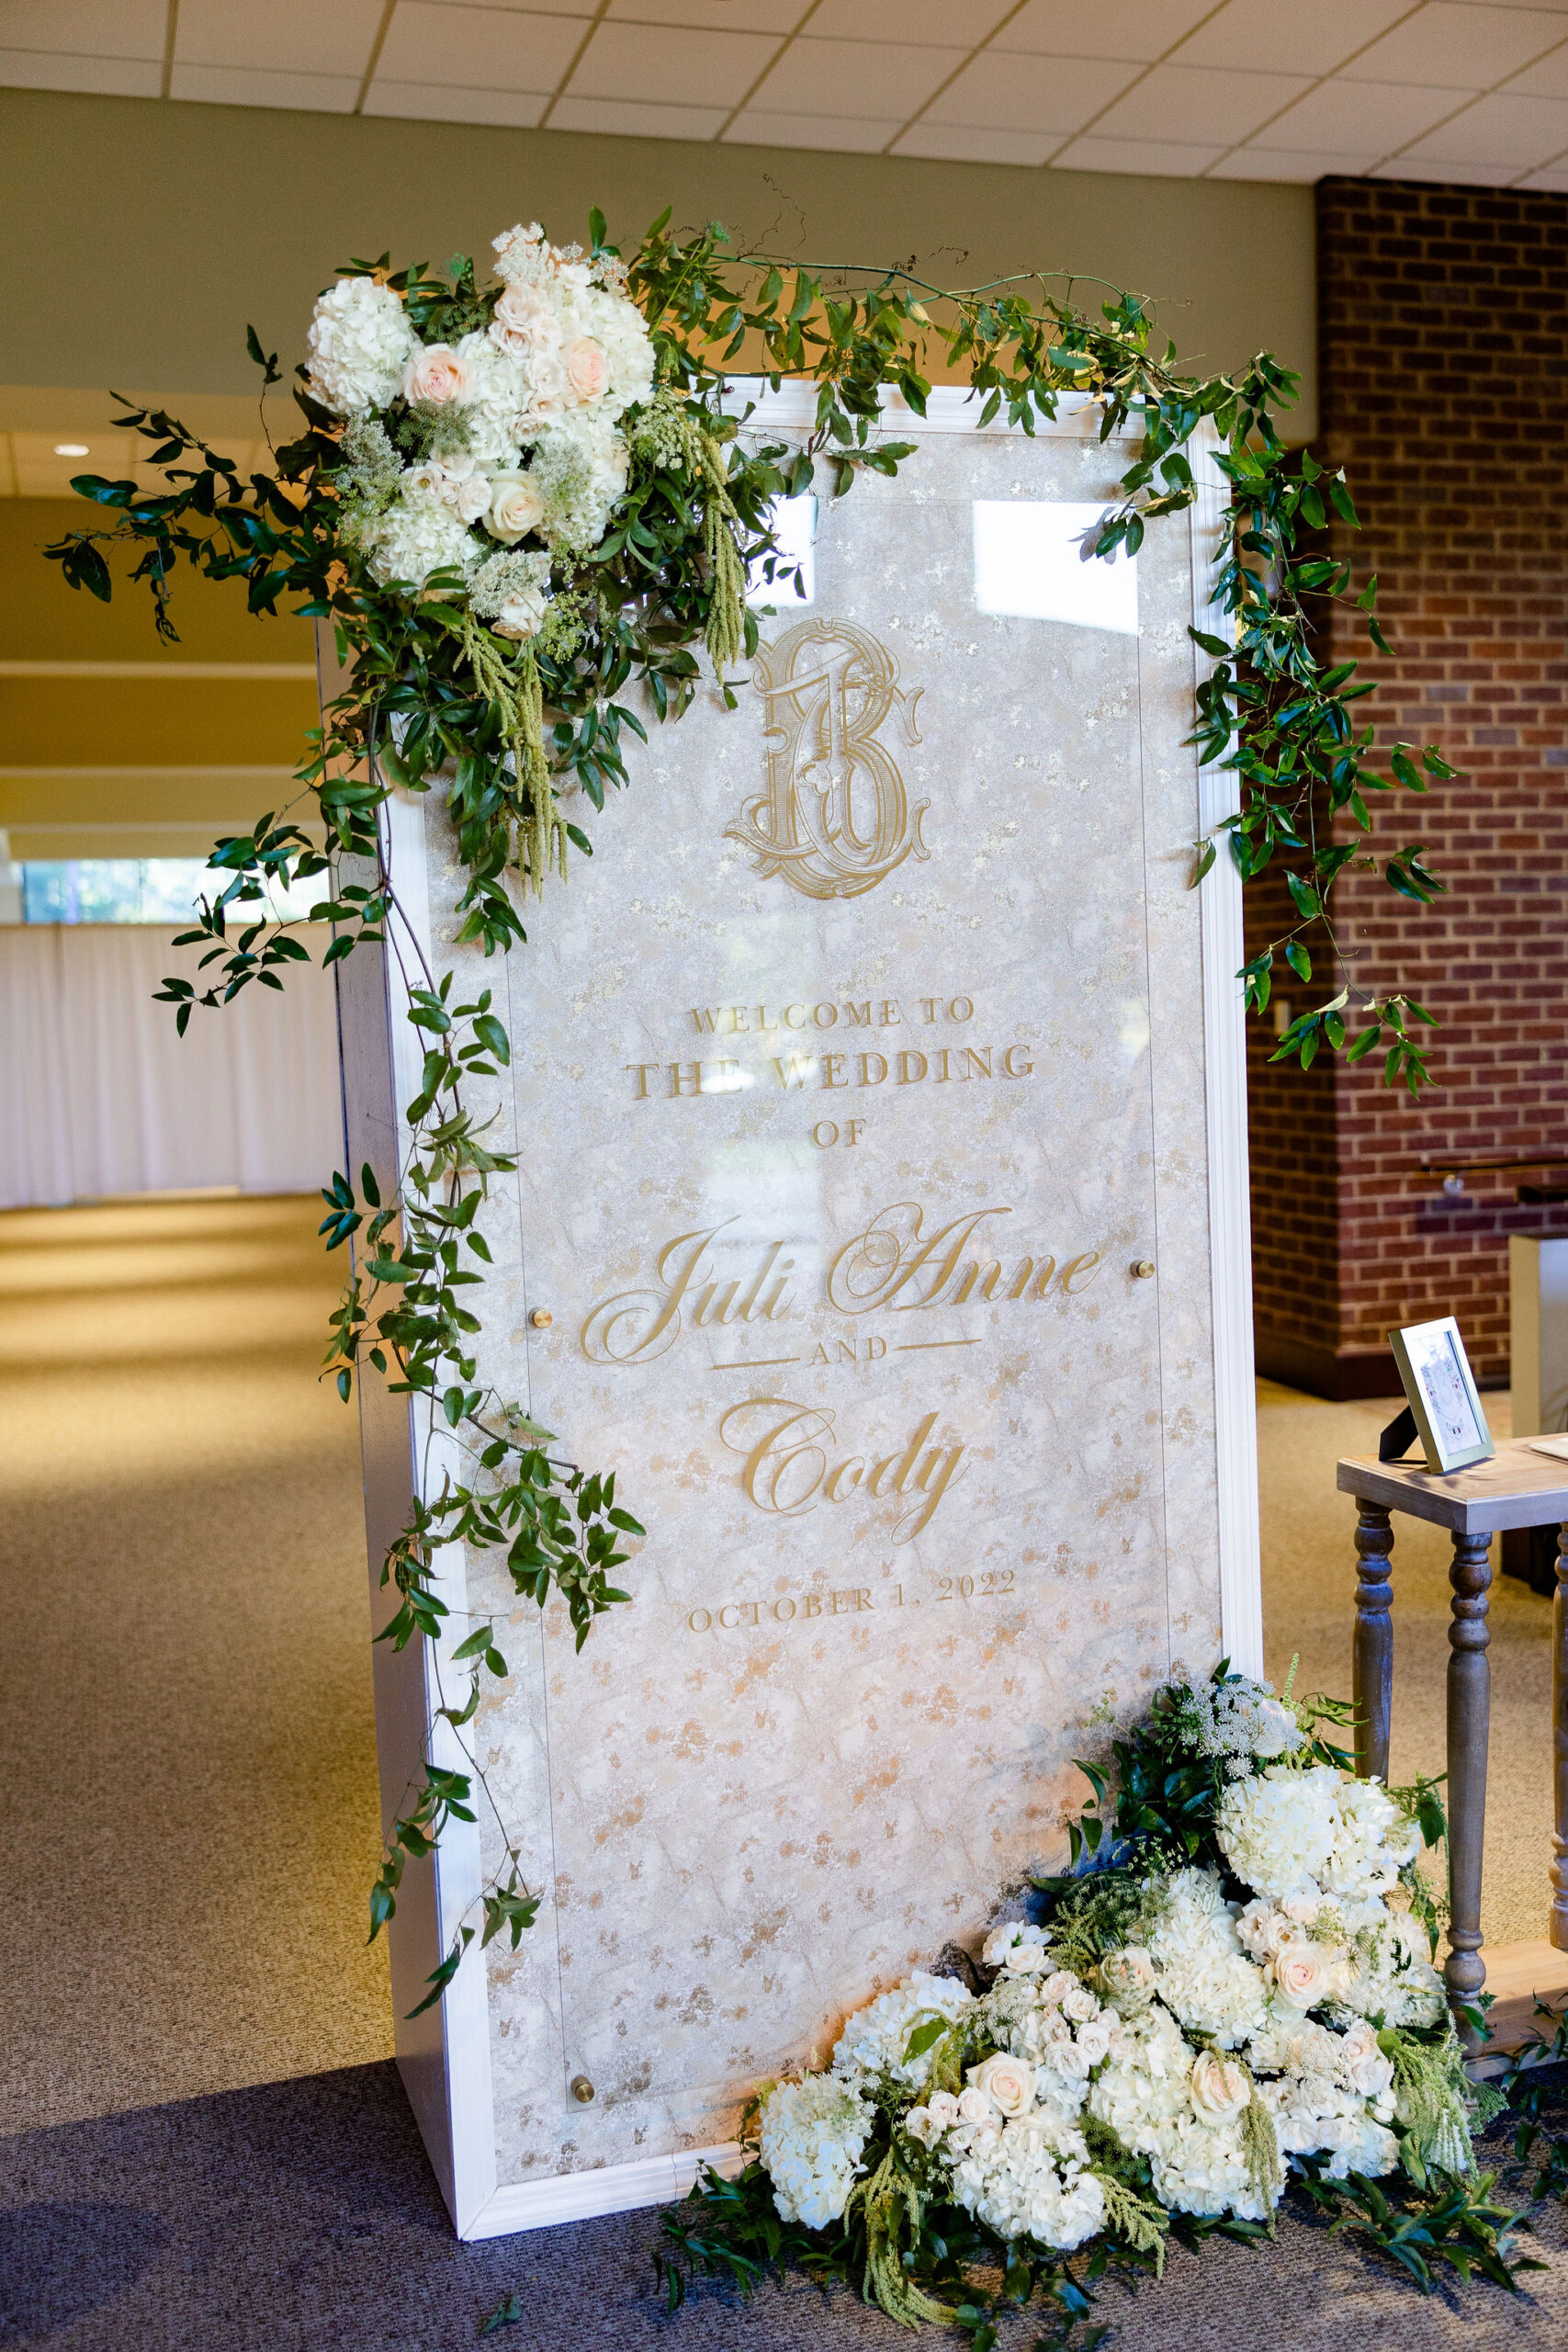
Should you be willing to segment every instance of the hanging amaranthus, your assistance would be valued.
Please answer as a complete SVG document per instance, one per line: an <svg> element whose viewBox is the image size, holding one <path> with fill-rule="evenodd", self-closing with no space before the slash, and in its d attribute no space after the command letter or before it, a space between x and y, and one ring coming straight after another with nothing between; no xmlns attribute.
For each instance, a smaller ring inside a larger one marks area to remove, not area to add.
<svg viewBox="0 0 1568 2352"><path fill-rule="evenodd" d="M744 640L746 573L734 536L739 518L729 492L723 443L687 412L682 414L682 438L688 469L699 484L704 520L704 550L710 575L711 598L705 634L706 648L720 675L739 660Z"/></svg>
<svg viewBox="0 0 1568 2352"><path fill-rule="evenodd" d="M494 637L465 608L460 623L464 652L482 692L502 711L503 728L512 747L522 855L516 860L536 895L541 894L546 874L554 867L564 880L567 868L567 832L556 798L544 740L542 689L535 649L525 642L515 669L501 654Z"/></svg>

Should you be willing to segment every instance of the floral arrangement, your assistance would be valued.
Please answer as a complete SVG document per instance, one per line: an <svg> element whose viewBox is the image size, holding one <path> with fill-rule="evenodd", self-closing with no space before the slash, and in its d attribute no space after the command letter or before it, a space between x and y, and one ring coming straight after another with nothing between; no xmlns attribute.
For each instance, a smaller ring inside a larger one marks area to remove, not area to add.
<svg viewBox="0 0 1568 2352"><path fill-rule="evenodd" d="M824 2071L762 2086L750 2127L751 2159L738 2183L709 2176L669 2221L662 2268L675 2304L691 2273L722 2271L749 2286L763 2259L793 2253L811 2267L853 2278L895 2320L990 2323L973 2266L1000 2267L1013 2306L1040 2289L1066 2320L1086 2306L1067 2258L1079 2254L1094 2276L1112 2260L1160 2268L1170 2233L1266 2233L1292 2177L1324 2205L1358 2198L1393 2174L1411 2197L1451 2209L1434 2251L1510 2287L1522 2264L1510 2256L1511 2219L1476 2179L1471 2126L1504 2103L1469 2082L1434 1952L1434 1912L1417 1857L1443 1825L1430 1786L1397 1794L1352 1774L1322 1734L1323 1716L1222 1668L1210 1684L1168 1687L1119 1755L1120 1788L1111 1843L1104 1842L1106 1778L1094 1770L1095 1803L1074 1827L1078 1866L1071 1876L1036 1882L1029 1916L993 1927L974 1966L950 1947L952 1973L917 1972L849 2018Z"/></svg>
<svg viewBox="0 0 1568 2352"><path fill-rule="evenodd" d="M366 1369L451 1432L462 1470L416 1502L382 1566L396 1600L378 1637L401 1645L450 1633L433 1564L443 1543L501 1550L520 1595L565 1598L581 1645L598 1615L629 1598L612 1579L641 1526L616 1498L614 1474L588 1473L477 1373L487 1249L476 1220L491 1178L516 1163L492 1148L464 1090L506 1067L512 1046L487 987L468 998L427 967L388 868L382 810L394 787L440 796L464 874L455 937L493 955L524 943L525 898L592 848L587 827L627 778L625 741L684 711L706 674L732 707L728 673L759 643L751 594L787 602L795 581L773 530L779 499L895 474L917 450L887 431L888 394L924 413L932 355L973 389L978 425L1000 415L1028 433L1068 399L1095 401L1105 438L1134 429L1133 453L1090 549L1109 557L1195 501L1194 436L1212 428L1228 495L1212 592L1233 636L1194 636L1212 666L1196 691L1194 741L1201 759L1239 772L1242 807L1194 849L1195 883L1224 848L1245 877L1283 859L1298 922L1250 957L1241 976L1251 1008L1266 1009L1277 956L1308 984L1314 938L1343 980L1331 902L1342 874L1372 860L1317 820L1323 806L1368 832L1368 797L1451 775L1435 747L1394 746L1388 778L1349 706L1371 687L1317 658L1315 607L1350 591L1349 565L1325 560L1313 538L1329 512L1356 522L1343 477L1284 445L1275 424L1297 380L1267 353L1233 376L1183 374L1140 298L1114 292L1092 312L1032 274L954 290L895 267L816 266L736 248L719 224L672 233L668 210L625 257L593 211L587 247L553 244L536 224L497 235L490 281L462 254L438 271L351 259L317 300L294 392L303 428L251 477L165 412L131 408L115 423L147 442L165 488L84 475L73 486L112 519L47 548L69 583L108 600L111 556L130 551L166 639L177 565L243 584L253 614L291 608L333 630L347 677L299 771L299 798L212 851L213 889L190 933L205 978L171 975L161 992L180 1028L256 983L277 989L311 947L274 898L315 881L328 962L385 941L404 974L423 1067L396 1165L336 1172L323 1193L326 1247L355 1246L324 1366L346 1402ZM371 1896L371 1933L394 1914L401 1875L491 1792L468 1735L483 1675L508 1672L492 1623L478 1623L446 1655L468 1690L434 1685L457 1766L426 1753L398 1807ZM1423 1083L1422 1009L1400 990L1359 1002L1359 1029L1347 1033L1348 983L1290 1024L1276 1057L1382 1051L1386 1082ZM476 1933L518 1938L538 1912L504 1821L502 1862L428 1983L438 2000ZM733 398L736 364L773 383L805 378L817 393L810 428L775 438ZM1440 888L1416 843L1384 857L1389 887L1419 901ZM250 329L264 396L283 376ZM1375 580L1355 600L1379 648Z"/></svg>

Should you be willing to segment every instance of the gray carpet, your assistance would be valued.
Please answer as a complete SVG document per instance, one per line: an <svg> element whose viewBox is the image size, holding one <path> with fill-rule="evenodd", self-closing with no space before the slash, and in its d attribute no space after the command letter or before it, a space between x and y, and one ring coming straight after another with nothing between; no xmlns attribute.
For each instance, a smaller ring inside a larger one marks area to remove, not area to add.
<svg viewBox="0 0 1568 2352"><path fill-rule="evenodd" d="M381 2063L17 2134L0 2142L0 2346L83 2352L466 2352L507 2290L519 2294L525 2319L485 2341L518 2352L886 2352L914 2340L841 2291L827 2299L803 2281L766 2289L747 2306L707 2286L672 2320L655 2295L649 2256L659 2215L646 2211L466 2247L455 2242L392 2065ZM1104 2315L1116 2322L1111 2352L1522 2352L1568 2342L1568 2262L1561 2258L1517 2301L1488 2285L1428 2299L1320 2226L1286 2217L1273 2250L1212 2243L1197 2257L1176 2252L1164 2282L1104 2295ZM1543 2247L1562 2250L1568 2236L1557 2210L1542 2224ZM1010 2330L1010 2343L1023 2352L1038 2332L1032 2324Z"/></svg>

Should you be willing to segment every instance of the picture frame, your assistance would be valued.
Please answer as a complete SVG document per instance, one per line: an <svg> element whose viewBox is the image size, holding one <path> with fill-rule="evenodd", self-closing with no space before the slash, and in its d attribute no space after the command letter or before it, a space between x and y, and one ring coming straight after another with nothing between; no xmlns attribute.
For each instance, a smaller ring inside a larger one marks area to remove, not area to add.
<svg viewBox="0 0 1568 2352"><path fill-rule="evenodd" d="M1447 1474L1494 1457L1495 1452L1456 1318L1450 1317L1391 1330L1388 1335L1429 1471Z"/></svg>

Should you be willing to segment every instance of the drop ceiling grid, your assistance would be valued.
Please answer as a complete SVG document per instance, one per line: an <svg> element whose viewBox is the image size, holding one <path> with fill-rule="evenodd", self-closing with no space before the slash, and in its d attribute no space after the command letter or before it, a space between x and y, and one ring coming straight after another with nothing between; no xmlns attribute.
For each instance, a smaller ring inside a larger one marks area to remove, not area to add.
<svg viewBox="0 0 1568 2352"><path fill-rule="evenodd" d="M1122 0L1096 10L1067 0L0 0L0 85L374 115L1188 176L1303 181L1334 171L1568 190L1568 0L1311 0L1292 11L1277 0Z"/></svg>

